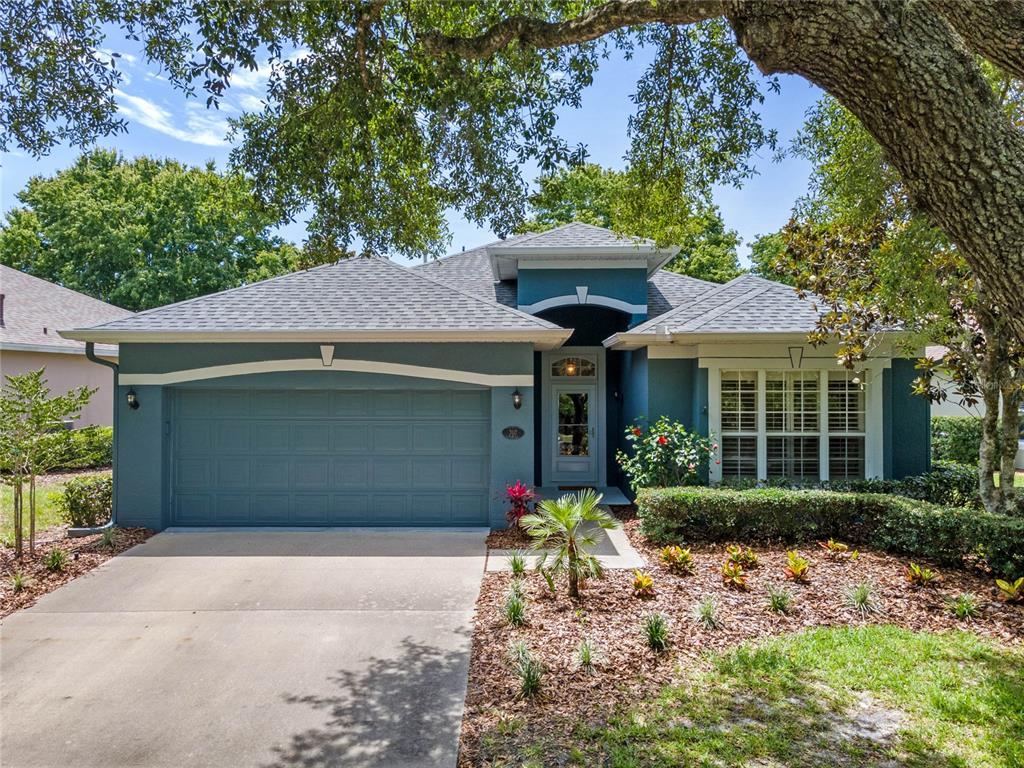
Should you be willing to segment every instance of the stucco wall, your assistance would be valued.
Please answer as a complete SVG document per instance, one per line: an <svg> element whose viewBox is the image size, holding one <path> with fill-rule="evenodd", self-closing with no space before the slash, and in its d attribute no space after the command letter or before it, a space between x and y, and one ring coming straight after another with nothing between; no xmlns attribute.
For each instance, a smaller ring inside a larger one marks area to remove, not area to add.
<svg viewBox="0 0 1024 768"><path fill-rule="evenodd" d="M122 400L130 387L135 391L141 406L135 411L121 407L118 424L118 465L116 473L117 513L119 523L161 529L168 523L169 493L167 471L170 431L170 396L175 388L272 387L319 389L343 388L450 389L473 385L455 382L384 374L326 370L277 372L197 380L170 385L124 384L118 389ZM492 374L533 376L533 350L530 344L335 344L335 359L368 360ZM532 482L534 463L533 387L527 384L518 387L525 401L518 411L512 405L513 386L491 386L491 444L489 514L492 525L504 525L504 486L516 479ZM126 344L121 347L121 375L166 373L220 365L279 360L320 359L317 344ZM511 441L500 433L507 426L517 426L524 430L523 438Z"/></svg>
<svg viewBox="0 0 1024 768"><path fill-rule="evenodd" d="M0 376L19 375L45 367L48 385L55 394L62 394L72 389L83 386L98 389L74 426L100 425L107 426L113 424L113 372L107 367L91 362L82 354L69 354L0 350Z"/></svg>

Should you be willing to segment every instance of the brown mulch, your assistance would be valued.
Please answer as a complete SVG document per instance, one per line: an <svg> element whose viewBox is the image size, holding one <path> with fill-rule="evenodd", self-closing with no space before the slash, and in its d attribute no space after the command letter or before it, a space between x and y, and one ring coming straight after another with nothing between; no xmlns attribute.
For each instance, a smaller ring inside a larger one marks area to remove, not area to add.
<svg viewBox="0 0 1024 768"><path fill-rule="evenodd" d="M487 549L506 550L524 550L529 549L531 542L529 538L521 528L515 527L504 529L492 529L487 538Z"/></svg>
<svg viewBox="0 0 1024 768"><path fill-rule="evenodd" d="M30 606L41 597L77 577L97 567L114 556L144 541L153 535L153 531L142 528L119 528L114 547L102 547L100 535L77 538L67 538L67 526L57 526L37 533L35 555L29 554L27 539L23 556L19 561L15 556L12 548L0 547L0 617ZM60 572L51 572L43 566L43 559L51 549L58 546L70 553L66 569ZM20 592L14 592L10 576L19 571L31 576L31 583Z"/></svg>
<svg viewBox="0 0 1024 768"><path fill-rule="evenodd" d="M723 584L720 573L726 545L692 545L697 573L691 576L673 575L660 565L657 548L639 535L638 524L628 508L620 510L629 539L647 562L646 570L654 579L656 595L648 600L632 597L632 572L617 570L586 586L582 602L573 604L562 590L552 599L539 575L529 572L525 580L528 599L528 625L519 629L507 626L501 613L511 576L507 571L486 573L476 608L468 691L460 745L460 766L491 766L493 742L500 741L502 753L541 739L569 743L572 729L581 724L600 725L617 711L656 693L683 667L698 662L703 652L723 650L749 640L821 626L896 625L913 631L967 629L1002 642L1024 645L1024 608L1000 603L991 577L980 572L936 567L943 579L935 586L914 589L904 580L905 559L877 551L861 550L857 560L832 558L813 541L797 548L811 563L809 584L787 583L782 572L787 548L783 546L754 547L760 564L749 572L749 592L734 591ZM547 669L543 695L525 702L518 697L518 682L505 656L510 642L524 640ZM646 646L640 627L645 616L658 611L669 618L672 644L668 651L657 655ZM883 612L863 618L844 602L845 589L866 580L870 582ZM981 618L963 624L948 613L946 600L963 592L974 592L981 604ZM705 631L692 617L693 605L705 597L714 596L725 627ZM575 668L575 649L587 637L598 647L597 673L589 677ZM768 584L787 587L794 596L789 615L777 615L766 610ZM495 548L508 548L497 531L487 541L503 542Z"/></svg>

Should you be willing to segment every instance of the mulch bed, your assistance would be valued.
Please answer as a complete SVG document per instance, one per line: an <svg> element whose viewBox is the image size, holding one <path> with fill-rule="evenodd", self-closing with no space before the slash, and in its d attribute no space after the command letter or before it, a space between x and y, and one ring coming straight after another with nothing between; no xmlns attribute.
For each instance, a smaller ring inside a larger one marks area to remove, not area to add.
<svg viewBox="0 0 1024 768"><path fill-rule="evenodd" d="M67 526L58 526L37 533L35 555L29 554L27 538L22 560L15 558L13 548L0 547L0 617L34 604L39 598L77 577L97 567L114 556L144 541L153 535L153 531L142 528L119 528L114 547L103 547L100 535L72 539L67 537ZM68 563L63 571L52 573L43 566L43 559L51 549L58 546L70 553ZM31 583L20 592L14 592L10 576L19 571L31 577Z"/></svg>
<svg viewBox="0 0 1024 768"><path fill-rule="evenodd" d="M643 539L630 509L622 509L623 525L634 547L648 561L646 570L654 579L656 596L643 600L632 596L632 571L608 571L604 580L588 583L579 604L568 599L562 583L560 594L551 599L540 576L531 572L525 579L528 602L528 625L514 629L505 623L502 612L511 573L486 572L477 605L467 699L461 738L460 766L488 766L500 754L514 754L517 746L544 740L570 745L572 729L581 724L599 725L615 712L659 691L683 667L697 663L704 652L723 650L749 640L821 626L897 625L913 631L967 629L1006 643L1024 644L1024 608L1000 603L991 577L981 572L934 567L943 575L938 585L921 588L909 587L902 572L908 560L877 551L861 550L857 559L833 559L813 541L797 548L811 563L809 584L788 583L782 573L787 546L753 547L759 558L759 566L749 571L749 592L738 592L724 585L720 573L726 545L691 545L697 572L692 576L676 576L661 566L657 548ZM518 682L506 657L510 641L525 641L546 669L542 696L526 701L519 698ZM672 646L659 655L648 649L640 628L645 616L658 611L670 618ZM846 588L869 580L883 613L863 617L844 602ZM982 615L971 623L961 622L948 613L946 599L970 591L980 599ZM710 595L715 598L724 627L706 631L691 617L694 604ZM596 674L587 676L574 667L575 649L587 637L600 649ZM794 597L789 615L773 614L766 609L768 584L787 587ZM488 540L493 548L508 548L508 537L496 531Z"/></svg>

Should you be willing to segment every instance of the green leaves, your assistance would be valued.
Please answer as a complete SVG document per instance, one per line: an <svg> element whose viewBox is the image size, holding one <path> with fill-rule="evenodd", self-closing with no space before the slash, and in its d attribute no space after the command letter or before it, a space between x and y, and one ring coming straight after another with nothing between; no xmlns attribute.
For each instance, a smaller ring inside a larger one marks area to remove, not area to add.
<svg viewBox="0 0 1024 768"><path fill-rule="evenodd" d="M711 439L689 431L681 424L663 416L652 426L630 425L625 432L626 440L633 445L630 453L619 451L616 456L617 461L628 477L633 488L660 487L691 485L698 483L718 449L718 444Z"/></svg>
<svg viewBox="0 0 1024 768"><path fill-rule="evenodd" d="M0 232L0 262L128 309L141 310L198 296L290 271L303 265L301 253L269 232L279 216L255 203L249 181L239 174L220 175L210 166L202 169L142 156L128 162L114 151L96 150L81 156L73 166L48 178L34 177L18 196L23 207L12 210Z"/></svg>

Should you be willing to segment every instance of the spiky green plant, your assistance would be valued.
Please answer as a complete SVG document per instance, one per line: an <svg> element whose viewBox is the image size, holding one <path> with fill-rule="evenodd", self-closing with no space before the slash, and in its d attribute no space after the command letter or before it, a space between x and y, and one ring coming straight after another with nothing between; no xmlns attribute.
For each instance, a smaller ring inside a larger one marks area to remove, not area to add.
<svg viewBox="0 0 1024 768"><path fill-rule="evenodd" d="M107 549L112 549L116 546L118 535L117 527L109 526L102 530L99 544Z"/></svg>
<svg viewBox="0 0 1024 768"><path fill-rule="evenodd" d="M780 587L773 585L768 585L768 607L770 611L781 614L787 614L790 609L793 597L792 593L784 587Z"/></svg>
<svg viewBox="0 0 1024 768"><path fill-rule="evenodd" d="M510 626L518 627L523 626L526 622L526 599L521 595L510 591L506 598L504 609L505 619Z"/></svg>
<svg viewBox="0 0 1024 768"><path fill-rule="evenodd" d="M957 596L948 600L947 603L950 613L959 620L969 622L981 615L980 605L977 597L971 593L962 593Z"/></svg>
<svg viewBox="0 0 1024 768"><path fill-rule="evenodd" d="M542 568L538 569L546 584L551 595L554 596L556 593L556 585L554 575L549 568Z"/></svg>
<svg viewBox="0 0 1024 768"><path fill-rule="evenodd" d="M863 581L849 588L845 592L845 602L863 616L881 612L881 604L875 595L872 585L868 581Z"/></svg>
<svg viewBox="0 0 1024 768"><path fill-rule="evenodd" d="M526 563L524 555L522 552L517 550L508 557L508 562L513 576L520 577L524 575L526 571Z"/></svg>
<svg viewBox="0 0 1024 768"><path fill-rule="evenodd" d="M649 647L658 652L663 651L668 647L670 630L667 617L663 614L659 613L654 613L645 617L643 625L643 632L647 643Z"/></svg>
<svg viewBox="0 0 1024 768"><path fill-rule="evenodd" d="M713 597L709 596L700 601L694 606L693 613L694 619L706 629L711 630L717 629L724 625L719 617L717 603Z"/></svg>
<svg viewBox="0 0 1024 768"><path fill-rule="evenodd" d="M17 593L22 591L32 584L32 579L29 575L20 570L13 573L10 578L10 582L12 590Z"/></svg>
<svg viewBox="0 0 1024 768"><path fill-rule="evenodd" d="M598 543L593 534L584 530L585 524L592 523L604 529L614 529L617 525L615 519L600 507L602 496L589 488L575 494L567 494L557 499L544 500L538 504L534 513L523 517L519 523L533 539L533 548L542 552L537 565L538 569L549 569L553 574L566 573L568 581L568 591L571 598L579 598L580 583L589 578L602 578L603 568L598 558L591 551Z"/></svg>
<svg viewBox="0 0 1024 768"><path fill-rule="evenodd" d="M592 641L585 638L580 643L576 650L575 656L578 668L585 674L593 674L595 670L595 664L597 656L597 651L596 647Z"/></svg>
<svg viewBox="0 0 1024 768"><path fill-rule="evenodd" d="M64 549L54 546L44 557L42 561L45 568L53 573L61 572L66 568L69 560L69 553Z"/></svg>
<svg viewBox="0 0 1024 768"><path fill-rule="evenodd" d="M540 692L544 671L544 667L534 657L526 642L518 641L510 644L507 653L508 660L520 681L520 695L524 698L532 697Z"/></svg>

